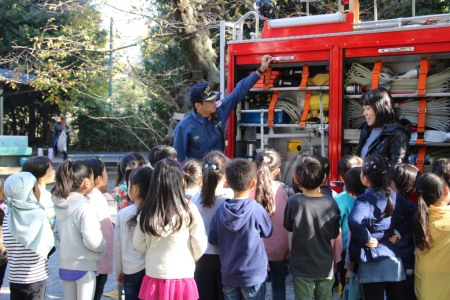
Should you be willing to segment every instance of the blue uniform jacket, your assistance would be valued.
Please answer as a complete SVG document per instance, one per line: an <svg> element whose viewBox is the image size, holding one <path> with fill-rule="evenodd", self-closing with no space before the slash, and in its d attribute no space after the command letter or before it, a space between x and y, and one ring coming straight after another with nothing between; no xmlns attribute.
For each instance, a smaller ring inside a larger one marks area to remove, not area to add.
<svg viewBox="0 0 450 300"><path fill-rule="evenodd" d="M218 107L216 116L207 117L203 117L193 112L186 117L176 126L174 136L174 147L177 152L177 159L181 162L189 158L203 159L204 155L213 150L224 151L224 129L228 118L234 108L242 101L253 86L260 78L254 71L253 73L239 82L231 94L224 98L220 107Z"/></svg>

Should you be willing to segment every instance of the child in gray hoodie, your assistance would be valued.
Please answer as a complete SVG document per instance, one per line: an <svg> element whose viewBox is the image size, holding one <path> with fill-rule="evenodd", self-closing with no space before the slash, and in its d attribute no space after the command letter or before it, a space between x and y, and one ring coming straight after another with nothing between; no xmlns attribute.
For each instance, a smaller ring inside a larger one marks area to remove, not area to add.
<svg viewBox="0 0 450 300"><path fill-rule="evenodd" d="M85 196L88 193L92 190L94 186L93 171L84 163L80 161L73 162L69 161L65 161L60 164L56 173L56 184L52 191L52 200L54 204L60 241L60 261L59 274L64 283L64 299L92 299L94 294L97 265L105 248L105 243L100 228L100 224L94 209Z"/></svg>

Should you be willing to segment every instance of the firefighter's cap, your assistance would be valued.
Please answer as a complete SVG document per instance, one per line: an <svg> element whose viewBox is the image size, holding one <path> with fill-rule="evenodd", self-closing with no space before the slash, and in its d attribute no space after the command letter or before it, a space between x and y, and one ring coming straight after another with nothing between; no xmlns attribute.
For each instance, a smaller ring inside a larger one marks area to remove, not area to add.
<svg viewBox="0 0 450 300"><path fill-rule="evenodd" d="M219 100L220 96L220 92L216 92L206 83L198 83L191 88L189 94L190 98L190 102L193 106L196 102L211 101L215 101Z"/></svg>

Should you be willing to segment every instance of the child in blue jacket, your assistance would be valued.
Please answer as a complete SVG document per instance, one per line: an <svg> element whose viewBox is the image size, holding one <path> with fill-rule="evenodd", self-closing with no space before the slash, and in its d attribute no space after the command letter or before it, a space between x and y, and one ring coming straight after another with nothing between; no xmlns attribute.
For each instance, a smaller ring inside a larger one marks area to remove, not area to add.
<svg viewBox="0 0 450 300"><path fill-rule="evenodd" d="M219 207L211 220L208 238L209 243L218 247L221 264L222 282L225 299L233 299L240 300L242 297L246 299L265 300L265 283L268 262L262 238L270 237L272 233L272 224L269 216L265 209L254 200L249 198L249 194L256 185L256 171L252 164L246 159L235 159L227 164L225 172L227 183L234 193L234 199L227 199L223 206Z"/></svg>

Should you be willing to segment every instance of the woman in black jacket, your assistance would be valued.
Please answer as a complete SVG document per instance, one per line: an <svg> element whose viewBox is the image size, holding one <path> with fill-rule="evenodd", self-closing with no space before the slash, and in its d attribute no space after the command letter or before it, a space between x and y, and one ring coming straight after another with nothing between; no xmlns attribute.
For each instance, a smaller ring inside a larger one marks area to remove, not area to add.
<svg viewBox="0 0 450 300"><path fill-rule="evenodd" d="M359 103L362 105L366 122L362 128L358 148L356 154L363 158L376 154L386 157L392 167L399 163L405 162L407 158L407 154L409 147L410 134L409 129L399 122L396 114L391 96L386 89L380 87L370 91L361 96Z"/></svg>

